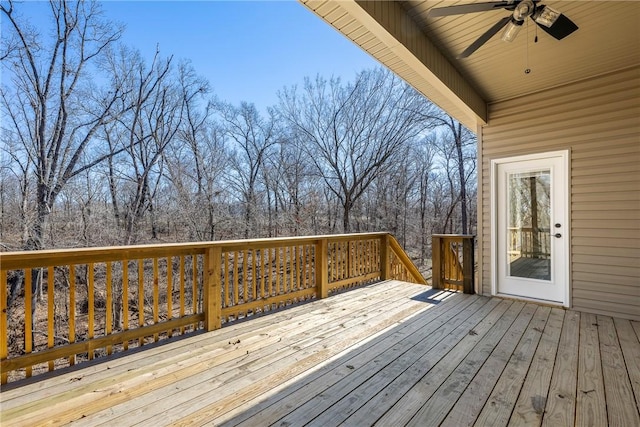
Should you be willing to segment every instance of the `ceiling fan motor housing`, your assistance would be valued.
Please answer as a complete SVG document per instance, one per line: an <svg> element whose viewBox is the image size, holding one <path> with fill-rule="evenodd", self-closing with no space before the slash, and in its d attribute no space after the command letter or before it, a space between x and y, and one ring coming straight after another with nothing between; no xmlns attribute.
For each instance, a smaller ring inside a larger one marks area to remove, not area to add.
<svg viewBox="0 0 640 427"><path fill-rule="evenodd" d="M513 20L522 23L528 16L532 15L535 11L535 3L531 0L524 0L519 3L514 10L513 15Z"/></svg>

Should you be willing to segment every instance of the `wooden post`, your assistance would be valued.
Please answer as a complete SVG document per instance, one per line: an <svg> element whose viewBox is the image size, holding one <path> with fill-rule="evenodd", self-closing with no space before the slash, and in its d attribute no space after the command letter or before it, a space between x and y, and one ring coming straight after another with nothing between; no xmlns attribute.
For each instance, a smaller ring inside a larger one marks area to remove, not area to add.
<svg viewBox="0 0 640 427"><path fill-rule="evenodd" d="M389 251L389 247L390 243L389 235L386 234L381 237L380 246L380 268L381 280L388 280L392 279L390 272Z"/></svg>
<svg viewBox="0 0 640 427"><path fill-rule="evenodd" d="M317 296L320 299L328 297L328 256L327 258L328 244L327 239L321 238L315 245L314 267Z"/></svg>
<svg viewBox="0 0 640 427"><path fill-rule="evenodd" d="M467 236L463 238L463 292L466 294L474 294L474 236Z"/></svg>
<svg viewBox="0 0 640 427"><path fill-rule="evenodd" d="M441 236L432 236L432 289L442 289L442 271Z"/></svg>
<svg viewBox="0 0 640 427"><path fill-rule="evenodd" d="M222 292L221 287L221 262L222 252L220 247L216 246L206 248L205 257L207 276L206 282L204 287L205 327L206 331L212 331L221 327Z"/></svg>

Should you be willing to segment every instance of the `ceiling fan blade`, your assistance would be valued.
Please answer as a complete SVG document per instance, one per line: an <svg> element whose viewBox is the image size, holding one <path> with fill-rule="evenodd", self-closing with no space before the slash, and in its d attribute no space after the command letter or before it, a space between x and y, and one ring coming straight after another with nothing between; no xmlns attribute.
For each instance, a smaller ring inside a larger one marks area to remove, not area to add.
<svg viewBox="0 0 640 427"><path fill-rule="evenodd" d="M547 6L542 6L535 14L532 18L540 28L558 40L562 39L579 29L577 25L567 17L561 13Z"/></svg>
<svg viewBox="0 0 640 427"><path fill-rule="evenodd" d="M484 44L504 27L505 27L511 19L511 15L503 18L499 21L482 35L473 43L470 46L457 56L457 59L466 58L469 56Z"/></svg>
<svg viewBox="0 0 640 427"><path fill-rule="evenodd" d="M476 3L435 8L431 9L428 13L428 17L437 17L454 15L487 11L491 10L504 9L502 8L508 9L510 6L513 11L517 2L501 1L499 2L494 2Z"/></svg>

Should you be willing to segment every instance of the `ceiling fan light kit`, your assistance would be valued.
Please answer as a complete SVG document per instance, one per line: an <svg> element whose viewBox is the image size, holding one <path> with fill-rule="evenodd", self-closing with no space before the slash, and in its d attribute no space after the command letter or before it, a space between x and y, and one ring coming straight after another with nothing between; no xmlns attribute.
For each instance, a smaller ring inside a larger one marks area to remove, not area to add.
<svg viewBox="0 0 640 427"><path fill-rule="evenodd" d="M538 5L539 0L510 0L508 1L476 3L435 8L431 9L429 13L429 17L439 17L503 9L513 12L511 16L502 18L459 55L458 59L468 57L496 34L504 28L501 39L509 42L513 41L519 32L525 19L529 17L541 28L555 39L560 40L577 30L578 26L562 13L544 5Z"/></svg>
<svg viewBox="0 0 640 427"><path fill-rule="evenodd" d="M536 23L545 26L549 28L553 26L553 24L557 21L561 14L561 13L547 6L541 6L537 11L533 17Z"/></svg>
<svg viewBox="0 0 640 427"><path fill-rule="evenodd" d="M524 21L518 21L510 20L506 26L501 38L502 40L508 42L512 42L515 38L519 32L522 27Z"/></svg>
<svg viewBox="0 0 640 427"><path fill-rule="evenodd" d="M501 38L504 41L508 42L512 42L515 38L519 32L526 17L534 13L535 7L534 3L530 0L524 0L517 5L513 12L512 18L511 19L506 26Z"/></svg>

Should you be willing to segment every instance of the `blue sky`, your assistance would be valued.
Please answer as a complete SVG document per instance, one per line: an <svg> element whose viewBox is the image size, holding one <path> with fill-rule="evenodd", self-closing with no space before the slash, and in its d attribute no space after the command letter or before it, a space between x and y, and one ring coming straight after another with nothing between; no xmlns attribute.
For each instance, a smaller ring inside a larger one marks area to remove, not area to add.
<svg viewBox="0 0 640 427"><path fill-rule="evenodd" d="M174 55L176 59L190 59L197 73L209 79L214 92L220 99L237 104L241 101L253 102L262 110L277 102L277 91L286 86L300 84L305 76L315 77L316 73L330 78L331 74L350 81L357 71L377 66L377 62L350 41L295 0L266 1L103 1L102 6L107 18L126 25L123 42L140 50L149 58L159 44L162 56ZM26 15L44 13L47 6L44 2L28 3L23 11ZM42 17L34 16L34 23L41 22Z"/></svg>

